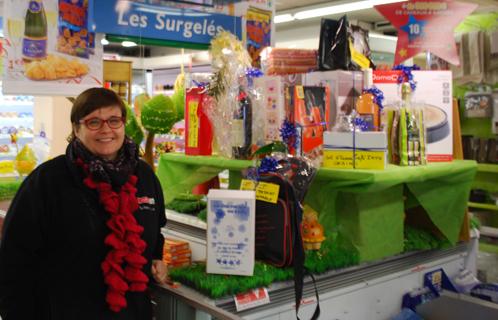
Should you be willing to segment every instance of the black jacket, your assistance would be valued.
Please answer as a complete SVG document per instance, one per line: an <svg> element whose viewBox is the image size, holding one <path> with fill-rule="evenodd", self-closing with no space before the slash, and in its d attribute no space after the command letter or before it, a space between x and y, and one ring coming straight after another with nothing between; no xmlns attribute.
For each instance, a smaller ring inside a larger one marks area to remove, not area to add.
<svg viewBox="0 0 498 320"><path fill-rule="evenodd" d="M100 266L108 250L103 240L109 232L106 222L109 217L99 202L97 192L83 185L80 170L64 156L60 156L41 165L25 179L12 202L5 218L0 246L0 314L3 320L40 319L46 320L111 319L133 319L140 320L152 318L150 300L147 293L127 293L127 308L116 314L109 310L105 298L107 287L104 283ZM153 280L151 276L151 259L162 259L163 239L160 229L166 222L162 190L158 180L153 171L145 162L139 161L136 173L138 180L136 187L139 200L139 210L134 214L139 224L145 228L141 238L148 244L143 255L149 262L144 267L144 271L149 277L149 283Z"/></svg>

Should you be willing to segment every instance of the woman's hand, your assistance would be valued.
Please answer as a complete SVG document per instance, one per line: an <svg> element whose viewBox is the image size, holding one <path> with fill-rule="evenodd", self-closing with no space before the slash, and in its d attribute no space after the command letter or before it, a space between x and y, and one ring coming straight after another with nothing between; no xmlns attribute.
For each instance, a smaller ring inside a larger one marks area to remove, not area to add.
<svg viewBox="0 0 498 320"><path fill-rule="evenodd" d="M168 277L168 272L167 267L163 262L162 260L152 260L152 264L151 271L152 275L156 282L160 284L166 284Z"/></svg>

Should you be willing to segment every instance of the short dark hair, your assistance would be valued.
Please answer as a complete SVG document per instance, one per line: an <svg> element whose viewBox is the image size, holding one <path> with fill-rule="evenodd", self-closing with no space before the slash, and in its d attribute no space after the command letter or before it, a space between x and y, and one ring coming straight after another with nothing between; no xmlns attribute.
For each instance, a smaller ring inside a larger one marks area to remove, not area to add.
<svg viewBox="0 0 498 320"><path fill-rule="evenodd" d="M94 87L86 90L79 94L78 97L74 100L70 116L70 120L74 127L78 128L80 124L79 122L86 116L96 110L105 107L117 105L120 109L123 117L126 117L127 113L126 105L119 95L112 90L100 87ZM73 131L68 138L69 141L74 140L74 128Z"/></svg>

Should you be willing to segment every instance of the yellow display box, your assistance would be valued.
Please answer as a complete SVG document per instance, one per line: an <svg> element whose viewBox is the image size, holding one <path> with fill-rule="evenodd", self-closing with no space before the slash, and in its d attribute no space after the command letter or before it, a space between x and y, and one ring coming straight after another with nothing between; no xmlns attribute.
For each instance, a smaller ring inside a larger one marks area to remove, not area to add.
<svg viewBox="0 0 498 320"><path fill-rule="evenodd" d="M328 131L324 133L324 148L323 167L328 168L359 169L375 169L382 170L386 168L387 162L387 137L385 132L334 132Z"/></svg>

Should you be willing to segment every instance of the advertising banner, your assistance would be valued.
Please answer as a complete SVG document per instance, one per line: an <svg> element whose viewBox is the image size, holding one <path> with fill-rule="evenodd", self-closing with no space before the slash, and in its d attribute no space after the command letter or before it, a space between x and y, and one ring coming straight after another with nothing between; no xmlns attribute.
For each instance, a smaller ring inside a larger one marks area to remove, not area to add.
<svg viewBox="0 0 498 320"><path fill-rule="evenodd" d="M271 30L272 12L270 11L260 9L253 7L249 7L246 16L247 49L251 57L253 66L259 68L261 67L260 62L260 54L263 49L268 46L271 46Z"/></svg>
<svg viewBox="0 0 498 320"><path fill-rule="evenodd" d="M209 44L212 38L222 31L229 31L241 39L241 17L184 9L165 7L140 3L124 0L108 0L99 2L93 13L93 21L96 32L117 35L191 43L202 44Z"/></svg>
<svg viewBox="0 0 498 320"><path fill-rule="evenodd" d="M411 1L374 6L378 11L398 29L398 38L394 64L399 64L421 52L430 52L450 63L455 65L459 65L459 59L454 38L454 30L457 25L479 5L449 0L409 0Z"/></svg>
<svg viewBox="0 0 498 320"><path fill-rule="evenodd" d="M85 89L102 85L102 47L99 41L89 27L89 9L87 0L4 0L4 18L3 22L4 36L3 94L12 94L66 96L76 96Z"/></svg>

